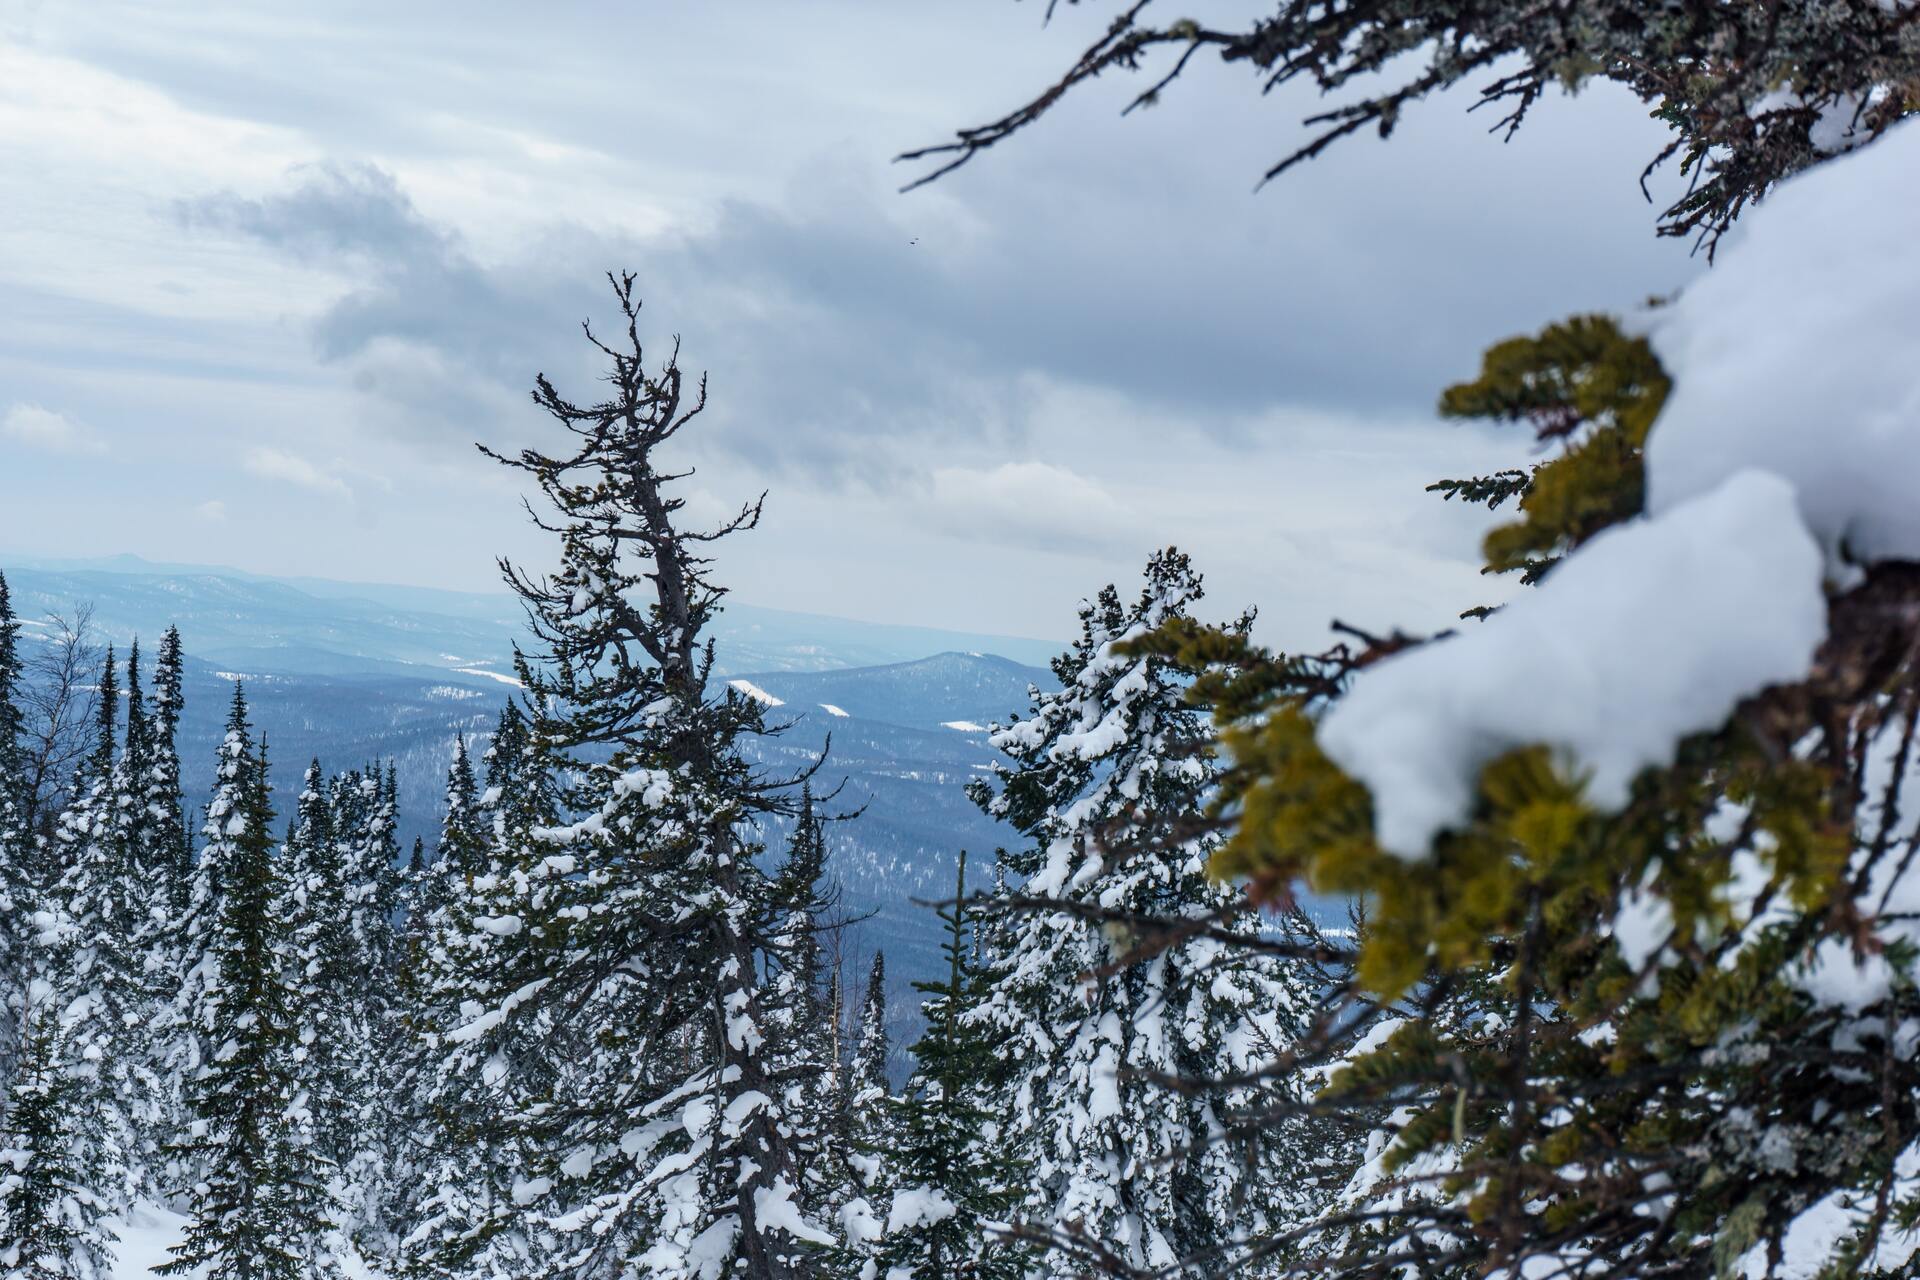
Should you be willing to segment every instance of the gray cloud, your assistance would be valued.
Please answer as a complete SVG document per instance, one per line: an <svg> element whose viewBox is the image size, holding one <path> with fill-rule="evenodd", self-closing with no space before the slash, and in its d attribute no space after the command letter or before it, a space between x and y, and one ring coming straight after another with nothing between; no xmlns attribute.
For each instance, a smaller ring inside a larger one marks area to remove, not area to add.
<svg viewBox="0 0 1920 1280"><path fill-rule="evenodd" d="M1425 426L1438 387L1469 371L1486 343L1574 310L1625 306L1695 270L1675 245L1657 243L1632 180L1662 132L1633 102L1599 93L1545 107L1522 139L1504 148L1444 97L1411 114L1388 145L1359 139L1259 193L1252 184L1316 100L1299 94L1259 98L1244 68L1211 65L1160 109L1117 119L1128 85L1098 85L1016 143L925 191L902 197L888 155L1000 112L1061 68L1111 14L1070 5L1043 31L1032 6L971 0L710 7L585 4L546 11L484 0L456 24L425 8L344 0L291 16L221 1L171 8L107 1L41 8L21 21L33 113L0 151L44 180L0 216L21 252L0 273L0 401L44 404L96 429L114 452L89 483L120 486L84 533L115 549L311 573L490 583L490 552L531 547L506 478L483 466L465 442L521 443L543 429L525 395L536 370L589 397L599 370L578 322L611 317L604 271L639 271L650 343L681 332L688 366L713 372L712 428L684 441L715 503L769 486L769 528L727 562L746 599L901 618L1064 630L1073 599L1168 539L1195 547L1226 593L1314 623L1331 611L1392 625L1415 597L1440 620L1483 598L1468 531L1419 489L1426 479L1525 454L1517 433L1447 434ZM19 449L8 495L16 529L62 528L74 459ZM205 498L227 517L180 521L175 507ZM312 463L265 468L260 449Z"/></svg>
<svg viewBox="0 0 1920 1280"><path fill-rule="evenodd" d="M885 477L892 463L876 442L1002 442L1019 437L1026 415L1023 379L1036 376L1110 389L1160 407L1176 420L1225 430L1246 415L1273 405L1396 413L1424 411L1442 384L1467 372L1484 342L1570 310L1563 274L1585 271L1579 257L1607 255L1561 223L1595 216L1534 172L1465 203L1445 183L1458 152L1450 126L1424 151L1417 136L1390 179L1343 156L1327 163L1335 188L1304 201L1297 187L1251 196L1225 185L1212 196L1244 207L1189 217L1190 236L1168 240L1180 219L1156 201L1051 183L1029 170L1048 156L1010 164L949 195L896 197L875 164L830 157L802 167L782 199L724 199L700 229L644 238L554 221L504 260L482 262L453 230L430 223L391 174L371 166L305 168L279 193L251 199L224 192L179 206L186 224L246 236L304 262L331 259L359 281L313 323L320 358L356 367L360 385L414 417L467 429L522 393L536 370L573 382L596 374L576 325L608 311L603 271L637 269L658 339L683 333L690 363L714 370L716 442L743 457L829 476ZM1625 305L1668 279L1656 265L1679 260L1648 253L1643 269L1573 306ZM1539 211L1537 231L1522 218L1488 230L1476 202L1486 197ZM1642 225L1592 237L1649 234ZM1199 183L1175 163L1168 177ZM1580 146L1554 152L1574 164Z"/></svg>

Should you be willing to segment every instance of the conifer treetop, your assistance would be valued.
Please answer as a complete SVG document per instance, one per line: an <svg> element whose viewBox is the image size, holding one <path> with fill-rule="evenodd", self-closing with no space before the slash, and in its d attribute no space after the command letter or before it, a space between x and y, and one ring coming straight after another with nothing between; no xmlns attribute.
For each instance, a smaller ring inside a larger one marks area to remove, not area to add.
<svg viewBox="0 0 1920 1280"><path fill-rule="evenodd" d="M503 559L500 568L527 608L533 632L549 650L550 666L520 662L521 677L533 697L548 696L582 711L569 724L575 742L619 742L634 733L658 697L694 703L702 699L710 658L700 640L726 592L707 575L709 560L698 548L758 524L764 493L715 529L689 531L674 522L686 502L669 488L693 473L658 470L654 454L706 408L706 376L689 389L679 363L677 337L663 365L649 370L639 332L640 300L634 295L634 274L609 275L624 324L624 345L609 345L584 324L587 339L611 361L609 399L580 405L564 397L543 373L537 377L532 399L580 442L575 453L555 457L527 447L510 456L479 445L487 456L532 475L559 518L558 524L527 507L537 526L562 538L562 568L556 575L534 577ZM637 588L653 601L643 608L627 598Z"/></svg>

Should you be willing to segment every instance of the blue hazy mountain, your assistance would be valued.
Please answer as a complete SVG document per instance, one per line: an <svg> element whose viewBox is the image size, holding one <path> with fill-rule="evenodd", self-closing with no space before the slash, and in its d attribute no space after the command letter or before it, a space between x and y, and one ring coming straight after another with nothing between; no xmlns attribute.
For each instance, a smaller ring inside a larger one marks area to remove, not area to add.
<svg viewBox="0 0 1920 1280"><path fill-rule="evenodd" d="M822 792L837 790L828 811L859 815L830 830L831 868L848 914L874 914L861 934L900 954L901 976L930 976L938 962L933 916L924 904L952 897L955 855L966 848L983 878L994 850L1014 838L1012 832L984 815L966 796L966 784L985 776L999 756L978 726L1005 719L1025 705L1032 685L1054 686L1051 673L989 654L949 652L906 663L824 672L756 673L738 680L769 704L766 719L775 732L750 744L753 755L772 776L792 776L826 757L814 784Z"/></svg>
<svg viewBox="0 0 1920 1280"><path fill-rule="evenodd" d="M131 556L71 561L0 557L22 617L30 619L88 600L105 637L122 643L136 633L154 636L170 622L179 625L196 655L238 671L360 673L395 665L453 670L469 667L508 674L512 644L526 634L518 602L506 593L470 593L400 586L265 577L233 569L151 563ZM1047 641L857 621L815 614L762 608L729 600L713 628L720 672L824 670L902 662L949 650L997 653L1021 662L1043 664L1059 648Z"/></svg>
<svg viewBox="0 0 1920 1280"><path fill-rule="evenodd" d="M165 625L179 625L189 659L181 752L190 806L202 807L212 787L213 761L234 679L244 679L255 722L268 739L283 818L307 761L318 757L329 771L393 762L400 783L402 840L422 836L431 848L456 733L480 753L511 685L511 646L524 634L516 603L507 596L292 579L124 558L88 562L6 561L4 567L27 638L46 634L45 615L89 603L97 636L123 650L137 634L150 654ZM769 736L751 744L752 755L771 777L792 776L827 757L814 783L838 814L856 815L830 828L831 864L846 915L864 918L848 931L850 966L884 945L902 1012L915 1007L907 983L935 974L937 923L922 903L950 896L955 855L965 847L983 868L1011 834L966 799L965 783L984 775L997 757L980 727L1021 710L1033 683L1052 687L1053 675L1038 665L1057 649L1047 642L870 623L730 603L716 630L718 675L768 701ZM767 831L769 850L777 854L785 832Z"/></svg>

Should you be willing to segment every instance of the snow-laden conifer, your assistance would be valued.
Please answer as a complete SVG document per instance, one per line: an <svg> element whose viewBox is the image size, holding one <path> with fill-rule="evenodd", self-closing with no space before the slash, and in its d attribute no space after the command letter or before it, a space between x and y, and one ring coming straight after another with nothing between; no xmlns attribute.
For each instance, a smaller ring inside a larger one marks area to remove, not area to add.
<svg viewBox="0 0 1920 1280"><path fill-rule="evenodd" d="M1004 1118L998 1086L1003 1070L987 1027L965 1015L985 998L984 975L973 963L963 852L957 869L955 899L939 909L947 934L942 948L948 970L940 981L913 984L924 996L925 1032L913 1047L915 1070L900 1095L887 1101L888 1122L880 1151L886 1195L872 1194L869 1229L880 1233L870 1252L888 1280L940 1280L945 1277L968 1277L972 1280L1022 1280L1034 1261L1024 1245L1008 1237L1007 1226L1027 1195L1027 1170L1003 1139ZM860 1219L858 1209L848 1214L849 1226Z"/></svg>
<svg viewBox="0 0 1920 1280"><path fill-rule="evenodd" d="M542 578L507 569L544 651L518 664L532 699L548 707L534 732L580 750L570 823L536 830L485 885L463 1022L449 1032L446 1072L481 1087L514 1081L517 1061L550 1054L544 1097L503 1097L509 1108L494 1125L528 1153L510 1172L522 1224L504 1249L536 1232L552 1239L547 1274L784 1280L814 1273L813 1258L836 1238L806 1214L791 1117L771 1065L764 972L781 918L773 879L759 866L754 821L795 810L747 765L741 743L765 728L761 704L710 681L706 631L724 592L709 576L703 545L756 522L756 503L715 531L688 531L677 522L683 505L659 451L704 408L673 359L652 370L644 365L631 277L615 281L626 330L619 345L598 344L611 363L609 400L577 406L541 377L535 398L567 432L565 452L494 455L532 478L552 510L540 519L559 538L558 572Z"/></svg>
<svg viewBox="0 0 1920 1280"><path fill-rule="evenodd" d="M81 1088L81 1107L120 1186L101 1190L117 1208L144 1189L161 1134L163 1095L149 1064L160 991L150 961L165 913L156 918L148 870L139 863L146 815L139 780L145 769L148 739L139 684L137 644L129 658L126 698L128 722L124 748L116 758L114 709L119 704L116 676L103 676L96 746L83 773L86 792L62 814L56 834L62 873L45 897L49 923L43 969L61 1013L61 1042L90 1067ZM111 649L105 671L114 671Z"/></svg>
<svg viewBox="0 0 1920 1280"><path fill-rule="evenodd" d="M496 1040L496 1051L475 1073L457 1038L478 1010L476 976L499 964L531 936L518 927L519 898L531 868L539 869L552 854L551 842L535 837L560 823L558 766L536 697L531 721L514 702L505 706L485 757L486 786L473 817L484 839L476 852L460 838L441 837L449 856L431 865L421 918L412 928L418 944L409 979L414 992L409 1005L412 1119L416 1137L403 1255L438 1274L517 1274L543 1265L553 1242L515 1198L527 1165L540 1159L531 1134L512 1119L548 1096L571 1055L565 1025L543 1011ZM457 822L465 801L457 764L449 786L448 822ZM463 857L478 852L466 874L455 874Z"/></svg>
<svg viewBox="0 0 1920 1280"><path fill-rule="evenodd" d="M27 821L28 807L21 750L22 714L19 699L23 675L18 640L20 625L14 613L6 578L0 573L0 1081L10 1078L30 978L31 932L27 922L31 905L32 887L29 865L31 837Z"/></svg>
<svg viewBox="0 0 1920 1280"><path fill-rule="evenodd" d="M827 851L823 828L810 787L803 786L800 809L774 888L777 922L766 962L770 976L766 989L769 1078L778 1088L791 1130L790 1143L801 1189L800 1203L815 1219L831 1220L850 1193L851 1175L844 1158L836 1110L838 1035L826 988L823 933L832 926L825 916L833 901L825 885Z"/></svg>
<svg viewBox="0 0 1920 1280"><path fill-rule="evenodd" d="M1299 1030L1316 993L1288 963L1229 945L1234 936L1257 941L1263 922L1229 889L1209 881L1205 864L1218 842L1201 819L1217 776L1206 715L1186 699L1189 677L1164 659L1129 645L1185 618L1202 585L1185 556L1169 549L1150 558L1143 593L1130 606L1109 586L1082 607L1080 638L1054 665L1061 689L1034 692L1028 718L995 729L991 741L1013 761L974 793L988 813L1007 820L1030 840L1007 857L1018 883L990 935L986 990L967 1017L996 1043L1006 1065L1007 1142L1033 1169L1031 1192L1020 1212L1024 1230L1066 1246L1043 1261L1046 1275L1083 1275L1090 1259L1147 1270L1231 1257L1240 1240L1258 1236L1286 1190L1260 1185L1259 1166L1221 1144L1228 1107L1258 1105L1258 1099L1165 1087L1164 1080L1209 1081L1240 1075L1281 1054Z"/></svg>
<svg viewBox="0 0 1920 1280"><path fill-rule="evenodd" d="M890 1052L887 1023L886 965L884 951L876 951L868 973L848 1074L847 1099L849 1132L870 1137L884 1125L889 1094L888 1061Z"/></svg>
<svg viewBox="0 0 1920 1280"><path fill-rule="evenodd" d="M161 639L153 682L152 708L144 775L139 784L145 811L144 844L139 862L152 870L158 884L165 886L164 903L175 914L186 907L193 865L192 839L185 822L177 735L184 706L184 656L179 629L170 626Z"/></svg>
<svg viewBox="0 0 1920 1280"><path fill-rule="evenodd" d="M282 856L283 898L287 905L288 973L295 995L300 1086L309 1096L314 1119L313 1138L317 1152L334 1167L345 1168L369 1140L366 1062L371 1053L360 995L367 980L349 905L353 890L344 845L335 829L331 789L318 759L306 769Z"/></svg>
<svg viewBox="0 0 1920 1280"><path fill-rule="evenodd" d="M440 832L431 861L423 861L413 873L409 917L416 930L427 921L439 917L471 878L484 872L488 858L488 824L464 735L456 736L455 757L448 771Z"/></svg>
<svg viewBox="0 0 1920 1280"><path fill-rule="evenodd" d="M112 1154L102 1148L102 1131L94 1111L100 1062L71 1040L58 996L47 983L34 980L23 1005L24 1029L17 1067L6 1090L0 1122L0 1280L106 1280L111 1275L115 1237L110 1221L122 1180Z"/></svg>
<svg viewBox="0 0 1920 1280"><path fill-rule="evenodd" d="M236 685L193 888L190 965L181 995L182 1067L186 1124L175 1145L178 1196L191 1220L164 1273L204 1273L211 1280L304 1280L336 1274L331 1206L299 1076L298 994L284 918L290 899L275 854L265 758L252 743L244 692Z"/></svg>

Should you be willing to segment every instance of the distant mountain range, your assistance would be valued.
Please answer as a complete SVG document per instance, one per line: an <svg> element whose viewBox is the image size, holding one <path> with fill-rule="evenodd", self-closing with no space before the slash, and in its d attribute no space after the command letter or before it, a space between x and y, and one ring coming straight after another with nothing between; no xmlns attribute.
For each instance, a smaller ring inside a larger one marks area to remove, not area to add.
<svg viewBox="0 0 1920 1280"><path fill-rule="evenodd" d="M459 733L480 751L511 686L511 646L525 633L516 602L509 596L260 576L233 570L115 558L88 562L0 558L28 636L44 632L44 616L88 602L99 639L122 649L137 635L149 654L167 624L179 625L189 657L181 749L190 805L203 805L212 783L212 762L234 678L245 679L255 722L268 738L282 812L307 760L318 757L329 771L392 760L400 780L403 837L434 840L445 775ZM754 757L774 776L796 772L829 753L816 787L839 791L833 811L854 816L831 829L832 867L847 915L862 918L847 931L848 980L858 980L874 947L886 947L902 1013L915 1007L907 983L933 975L938 959L934 917L922 903L950 896L955 855L964 847L986 860L1011 834L968 802L963 788L996 760L983 728L1024 709L1031 685L1055 685L1043 664L1059 647L1041 641L869 623L730 603L715 629L718 676L768 705L768 722L780 730L752 746ZM777 850L784 833L770 830L767 841Z"/></svg>
<svg viewBox="0 0 1920 1280"><path fill-rule="evenodd" d="M122 643L137 632L153 637L170 622L179 625L197 656L240 671L364 674L372 669L417 668L510 672L511 645L526 634L518 602L511 595L256 575L230 568L152 563L130 555L80 561L0 557L15 594L16 609L25 619L90 600L106 637ZM729 599L713 628L721 674L761 671L816 671L897 663L945 651L996 653L1020 662L1043 666L1060 647L1047 641L868 622L754 606Z"/></svg>

